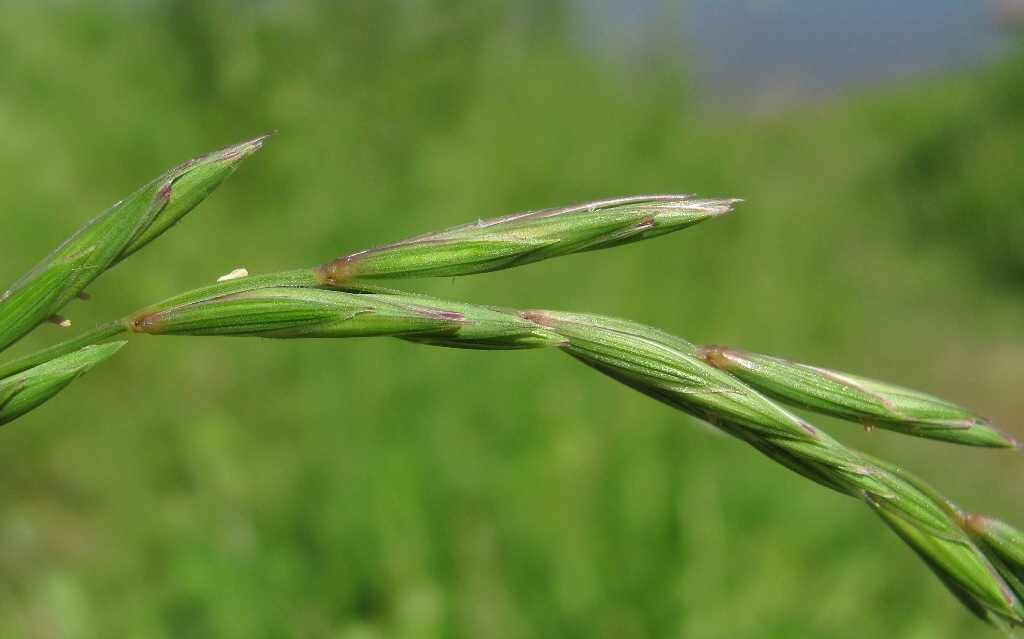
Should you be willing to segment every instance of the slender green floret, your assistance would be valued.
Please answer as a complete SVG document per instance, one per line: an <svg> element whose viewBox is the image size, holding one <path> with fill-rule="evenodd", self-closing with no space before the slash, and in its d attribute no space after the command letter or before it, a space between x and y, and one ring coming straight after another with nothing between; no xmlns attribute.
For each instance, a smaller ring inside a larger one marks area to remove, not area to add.
<svg viewBox="0 0 1024 639"><path fill-rule="evenodd" d="M114 263L120 262L146 245L178 222L213 191L237 169L243 161L260 149L264 141L274 133L268 133L242 142L230 145L190 160L164 174L142 189L142 192L156 184L163 190L170 190L168 201L137 236L120 252Z"/></svg>
<svg viewBox="0 0 1024 639"><path fill-rule="evenodd" d="M125 342L115 342L96 346L88 346L0 380L0 425L8 423L37 407L51 398L80 376L117 352Z"/></svg>
<svg viewBox="0 0 1024 639"><path fill-rule="evenodd" d="M33 268L0 297L0 350L7 348L41 323L54 315L105 270L142 247L179 220L225 180L244 159L259 149L266 135L191 160L162 175L112 207L71 237Z"/></svg>
<svg viewBox="0 0 1024 639"><path fill-rule="evenodd" d="M373 248L339 258L316 269L322 282L332 284L345 283L355 279L459 276L503 269L579 252L611 247L650 238L684 228L730 211L735 199L692 199L686 195L658 195L612 199L524 213L480 221Z"/></svg>
<svg viewBox="0 0 1024 639"><path fill-rule="evenodd" d="M878 381L803 364L777 357L761 355L718 346L706 346L699 349L700 357L712 365L734 376L765 394L789 404L864 424L868 429L876 426L910 435L968 445L1002 448L1019 448L1019 443L986 420L953 404L923 393Z"/></svg>
<svg viewBox="0 0 1024 639"><path fill-rule="evenodd" d="M982 514L974 513L965 517L967 527L981 546L989 550L989 554L996 558L996 564L1014 589L1018 597L1024 600L1024 532L997 518Z"/></svg>
<svg viewBox="0 0 1024 639"><path fill-rule="evenodd" d="M393 304L346 292L282 287L257 289L178 305L170 302L160 308L143 311L130 320L130 328L134 331L154 334L255 336L277 338L316 337L357 337L379 335L395 335L453 327L461 322L461 316L408 306Z"/></svg>
<svg viewBox="0 0 1024 639"><path fill-rule="evenodd" d="M251 287L243 280L206 287L203 297L191 293L146 309L125 320L124 325L132 331L155 334L256 336L272 338L284 338L394 336L425 343L463 348L488 349L530 348L555 343L561 340L533 323L501 310L416 295L356 293L337 290L280 286ZM288 274L271 275L253 280L268 282L287 281Z"/></svg>

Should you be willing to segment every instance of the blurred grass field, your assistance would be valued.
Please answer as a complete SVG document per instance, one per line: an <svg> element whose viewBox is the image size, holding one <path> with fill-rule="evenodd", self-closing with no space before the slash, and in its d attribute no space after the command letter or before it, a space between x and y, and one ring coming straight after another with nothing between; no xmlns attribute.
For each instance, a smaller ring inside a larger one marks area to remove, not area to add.
<svg viewBox="0 0 1024 639"><path fill-rule="evenodd" d="M618 195L673 191L746 199L733 214L651 242L465 279L411 282L404 288L472 302L605 313L650 323L702 344L719 342L917 387L976 410L1024 438L1024 178L1024 56L1011 55L987 68L769 112L699 106L683 63L655 53L624 65L602 58L570 38L567 11L544 1L514 5L500 1L231 3L209 2L0 4L0 277L11 282L81 224L164 169L204 151L274 129L281 132L178 228L95 283L91 301L67 308L77 331L246 266L250 273L312 265L368 246L479 218ZM454 352L387 340L296 342L138 337L113 360L85 377L54 401L0 432L0 637L819 637L993 637L864 506L811 484L745 447L551 352ZM963 505L1024 525L1024 459L1012 453L966 449L818 420L842 441L908 468ZM47 325L6 354L14 356L64 336Z"/></svg>

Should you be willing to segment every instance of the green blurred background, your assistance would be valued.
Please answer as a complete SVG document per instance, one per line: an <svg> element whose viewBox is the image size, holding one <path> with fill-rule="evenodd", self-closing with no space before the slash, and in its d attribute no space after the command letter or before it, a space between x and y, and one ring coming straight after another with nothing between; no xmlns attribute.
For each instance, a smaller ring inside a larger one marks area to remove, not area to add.
<svg viewBox="0 0 1024 639"><path fill-rule="evenodd" d="M650 323L693 340L776 354L920 388L978 410L1021 438L1024 397L1024 55L1012 45L943 73L918 73L759 101L702 62L714 40L681 26L688 14L646 2L648 27L619 30L615 11L596 14L583 2L464 0L219 2L4 2L0 15L0 289L85 221L158 173L193 155L273 129L281 131L184 224L100 280L66 311L79 330L244 267L257 272L312 265L367 246L483 217L618 195L671 191L746 198L734 213L669 238L468 279L410 282L408 289L471 302L606 313ZM171 637L992 637L867 508L786 471L744 446L551 352L461 352L385 340L297 342L142 337L47 405L0 432L0 638ZM917 472L961 504L1024 525L1024 459L1011 453L953 447L818 419L842 440ZM22 354L64 336L47 325L4 355Z"/></svg>

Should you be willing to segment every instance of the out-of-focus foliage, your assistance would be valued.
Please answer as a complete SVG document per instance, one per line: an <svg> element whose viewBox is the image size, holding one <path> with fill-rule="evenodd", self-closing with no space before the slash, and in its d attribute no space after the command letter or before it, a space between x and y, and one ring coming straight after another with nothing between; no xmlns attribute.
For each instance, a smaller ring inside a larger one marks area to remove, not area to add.
<svg viewBox="0 0 1024 639"><path fill-rule="evenodd" d="M989 273L1020 291L1024 283L1024 181L1021 168L1024 164L1024 92L1017 87L1024 76L1024 53L1018 52L999 67L972 78L938 84L928 91L935 104L929 109L920 109L920 99L902 102L900 112L909 122L900 148L891 161L881 166L879 181L902 194L908 236L914 241L926 241L947 246L954 242L971 253L966 261L985 267Z"/></svg>
<svg viewBox="0 0 1024 639"><path fill-rule="evenodd" d="M80 330L245 267L252 273L317 264L362 248L485 217L634 193L695 191L701 196L746 198L731 215L649 243L453 281L414 282L416 290L471 302L604 313L653 324L699 343L724 343L908 385L957 402L1021 437L1024 301L988 274L1016 260L1009 230L982 250L969 226L981 218L1017 222L1020 84L1013 60L965 75L770 114L695 105L683 65L657 47L624 63L572 35L573 12L547 1L221 2L5 3L0 8L0 276L12 282L71 231L168 165L222 144L278 128L277 136L183 224L108 274L65 312ZM977 636L986 632L870 513L761 460L751 451L550 353L466 353L382 340L296 343L140 338L51 403L0 430L0 637L361 637L668 636L737 637ZM845 441L906 466L961 503L1021 526L1023 468L1015 454L958 449L815 421ZM59 338L61 329L47 325L10 350L12 357ZM977 217L945 215L972 205Z"/></svg>

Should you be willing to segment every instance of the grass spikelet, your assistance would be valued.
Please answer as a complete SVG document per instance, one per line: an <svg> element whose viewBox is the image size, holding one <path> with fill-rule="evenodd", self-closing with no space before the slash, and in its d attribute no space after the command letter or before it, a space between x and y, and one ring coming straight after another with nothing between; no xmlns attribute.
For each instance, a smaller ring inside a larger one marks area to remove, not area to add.
<svg viewBox="0 0 1024 639"><path fill-rule="evenodd" d="M380 246L342 257L319 267L317 271L321 281L332 285L359 279L460 276L503 269L579 252L607 248L650 238L684 228L730 211L735 200L692 199L686 195L655 195L603 200L565 207L540 210L480 221Z"/></svg>
<svg viewBox="0 0 1024 639"><path fill-rule="evenodd" d="M700 348L700 357L712 365L732 375L762 392L785 403L845 419L910 435L967 445L1000 448L1019 448L1019 443L983 418L953 404L920 392L874 380L798 363L781 358L755 354L725 347L709 346Z"/></svg>
<svg viewBox="0 0 1024 639"><path fill-rule="evenodd" d="M95 346L88 346L0 380L0 425L10 422L39 406L53 397L81 375L112 356L123 346L125 342L114 342Z"/></svg>
<svg viewBox="0 0 1024 639"><path fill-rule="evenodd" d="M17 341L41 323L53 316L105 270L144 246L179 220L225 180L243 160L259 148L266 135L191 160L161 175L90 222L35 266L0 297L0 352Z"/></svg>

